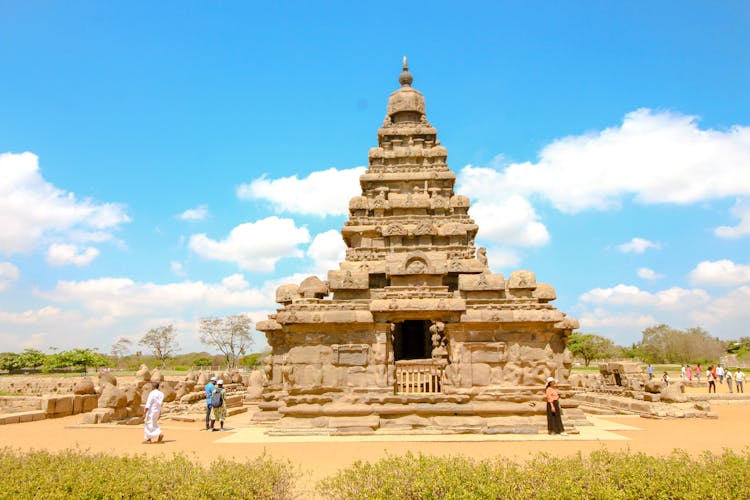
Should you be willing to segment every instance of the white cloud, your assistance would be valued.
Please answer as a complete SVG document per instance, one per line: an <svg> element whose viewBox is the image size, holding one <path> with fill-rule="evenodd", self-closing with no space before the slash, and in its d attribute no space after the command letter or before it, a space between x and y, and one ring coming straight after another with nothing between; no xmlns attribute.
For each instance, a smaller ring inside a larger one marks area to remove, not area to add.
<svg viewBox="0 0 750 500"><path fill-rule="evenodd" d="M750 197L738 199L731 211L732 215L740 220L736 226L720 226L714 230L715 235L722 238L737 238L743 236L750 235Z"/></svg>
<svg viewBox="0 0 750 500"><path fill-rule="evenodd" d="M8 289L18 280L20 273L18 268L13 264L9 262L0 262L0 292L4 291Z"/></svg>
<svg viewBox="0 0 750 500"><path fill-rule="evenodd" d="M179 219L192 222L197 221L201 221L206 219L208 215L208 209L206 205L200 205L195 208L188 209L183 212L176 217Z"/></svg>
<svg viewBox="0 0 750 500"><path fill-rule="evenodd" d="M88 247L80 253L77 245L67 244L52 244L48 249L46 260L49 265L54 266L75 265L79 267L87 265L99 255L99 250L93 247Z"/></svg>
<svg viewBox="0 0 750 500"><path fill-rule="evenodd" d="M300 257L304 256L298 245L310 241L310 235L307 229L303 227L297 227L292 219L282 219L272 216L252 223L245 223L233 228L228 237L221 241L212 240L204 234L195 234L190 237L189 246L192 251L208 259L223 261L234 262L242 269L254 271L273 271L278 260L285 257Z"/></svg>
<svg viewBox="0 0 750 500"><path fill-rule="evenodd" d="M237 273L230 276L223 278L221 284L228 290L234 292L243 290L249 288L249 283L242 274Z"/></svg>
<svg viewBox="0 0 750 500"><path fill-rule="evenodd" d="M653 270L649 268L642 267L637 270L637 275L641 278L647 280L656 280L664 277L664 275L657 273Z"/></svg>
<svg viewBox="0 0 750 500"><path fill-rule="evenodd" d="M708 303L710 296L702 289L686 289L675 287L655 293L644 291L635 286L620 284L610 288L595 288L579 296L580 301L586 303L616 305L650 306L659 309L686 309L690 307Z"/></svg>
<svg viewBox="0 0 750 500"><path fill-rule="evenodd" d="M521 259L517 252L511 249L491 247L487 249L488 264L492 270L496 272L501 269L515 269L520 263Z"/></svg>
<svg viewBox="0 0 750 500"><path fill-rule="evenodd" d="M524 197L513 195L497 201L490 201L480 200L472 204L470 214L479 226L481 238L506 245L526 247L546 245L549 241L550 237L545 225L538 221L538 216L532 205Z"/></svg>
<svg viewBox="0 0 750 500"><path fill-rule="evenodd" d="M325 276L328 270L335 270L339 269L339 263L345 259L346 246L341 235L337 230L332 229L325 232L317 234L308 248L306 253L313 261L313 272Z"/></svg>
<svg viewBox="0 0 750 500"><path fill-rule="evenodd" d="M607 310L599 308L586 313L578 318L581 326L581 330L585 331L588 329L607 327L630 328L643 329L658 322L652 315L636 313L613 313Z"/></svg>
<svg viewBox="0 0 750 500"><path fill-rule="evenodd" d="M6 153L0 154L0 253L7 255L31 251L48 236L72 238L94 234L100 239L118 229L120 225L130 221L123 205L111 203L98 204L89 199L78 200L74 193L61 190L43 179L39 169L37 156L29 152L20 154Z"/></svg>
<svg viewBox="0 0 750 500"><path fill-rule="evenodd" d="M159 285L152 283L139 283L127 278L103 278L81 281L58 281L54 290L46 292L38 292L39 296L54 302L77 304L84 309L99 315L109 316L116 318L141 315L162 314L167 310L178 316L186 312L206 314L221 308L252 307L269 307L273 299L259 290L250 287L241 275L228 276L219 284L212 284L199 281L189 281Z"/></svg>
<svg viewBox="0 0 750 500"><path fill-rule="evenodd" d="M183 264L177 261L171 261L170 264L170 269L172 273L179 277L185 277L187 274L184 268Z"/></svg>
<svg viewBox="0 0 750 500"><path fill-rule="evenodd" d="M330 215L348 215L348 202L351 197L360 193L359 177L366 171L365 167L355 167L355 168L339 170L335 168L313 172L303 179L298 179L296 175L277 179L268 179L264 176L254 180L248 184L243 184L237 187L236 191L237 197L244 200L253 199L261 199L269 201L277 211L307 215L325 216Z"/></svg>
<svg viewBox="0 0 750 500"><path fill-rule="evenodd" d="M733 261L724 259L716 261L704 261L699 263L690 273L690 279L692 283L711 286L734 286L750 282L750 265L735 264Z"/></svg>
<svg viewBox="0 0 750 500"><path fill-rule="evenodd" d="M737 339L743 336L747 336L747 326L750 322L750 286L742 286L730 291L726 295L715 299L707 308L695 310L690 313L690 319L696 324L702 326L713 334L725 339Z"/></svg>
<svg viewBox="0 0 750 500"><path fill-rule="evenodd" d="M633 237L629 242L622 244L618 245L617 248L620 252L627 253L635 253L640 254L644 253L647 249L652 248L657 250L661 248L661 244L657 242L653 242L639 237Z"/></svg>
<svg viewBox="0 0 750 500"><path fill-rule="evenodd" d="M51 306L46 306L35 310L32 309L19 312L0 311L0 323L7 323L23 325L47 325L63 321L76 321L81 318L80 314L68 311L64 311L57 307Z"/></svg>
<svg viewBox="0 0 750 500"><path fill-rule="evenodd" d="M638 341L642 338L642 331L645 327L661 323L668 324L673 327L683 329L695 326L706 328L712 335L725 339L738 338L745 335L748 322L750 322L750 310L747 306L750 301L750 286L745 285L728 291L725 295L713 297L704 290L675 287L651 293L635 287L621 284L611 288L597 288L580 295L576 309L582 330L596 328L596 333L613 338L622 345Z"/></svg>
<svg viewBox="0 0 750 500"><path fill-rule="evenodd" d="M636 201L644 204L665 203L683 204L732 196L750 195L750 126L735 126L727 130L700 129L695 116L685 116L665 111L640 109L626 115L621 126L581 135L559 139L543 148L536 163L526 162L507 165L502 171L491 168L468 166L461 171L460 178L472 196L489 199L495 193L538 194L547 199L559 210L566 213L617 208L625 197L634 196Z"/></svg>

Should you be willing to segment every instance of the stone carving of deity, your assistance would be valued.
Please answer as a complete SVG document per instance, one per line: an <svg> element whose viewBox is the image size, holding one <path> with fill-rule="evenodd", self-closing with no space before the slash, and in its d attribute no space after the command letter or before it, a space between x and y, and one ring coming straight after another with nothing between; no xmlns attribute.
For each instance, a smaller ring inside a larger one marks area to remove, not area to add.
<svg viewBox="0 0 750 500"><path fill-rule="evenodd" d="M477 252L477 258L479 262L484 268L488 268L488 261L485 247L480 247Z"/></svg>
<svg viewBox="0 0 750 500"><path fill-rule="evenodd" d="M383 191L379 191L378 194L373 201L373 207L376 208L383 208L385 207L387 202L386 201Z"/></svg>
<svg viewBox="0 0 750 500"><path fill-rule="evenodd" d="M345 276L343 280L343 284L345 287L349 287L353 285L354 283L352 276L351 271L347 270L345 273Z"/></svg>
<svg viewBox="0 0 750 500"><path fill-rule="evenodd" d="M420 259L416 259L409 263L407 268L407 272L415 274L420 274L426 271L427 267L424 261Z"/></svg>

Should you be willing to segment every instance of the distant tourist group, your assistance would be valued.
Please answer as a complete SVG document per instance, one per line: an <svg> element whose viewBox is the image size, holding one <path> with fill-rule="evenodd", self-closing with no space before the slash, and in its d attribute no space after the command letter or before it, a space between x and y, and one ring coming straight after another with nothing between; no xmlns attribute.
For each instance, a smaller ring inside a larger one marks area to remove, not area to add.
<svg viewBox="0 0 750 500"><path fill-rule="evenodd" d="M716 382L722 384L725 380L730 393L734 393L733 384L737 393L744 393L744 381L745 375L741 368L737 367L733 374L730 368L725 368L720 365L716 366L711 366L706 370L706 374L708 382L708 392L716 393Z"/></svg>
<svg viewBox="0 0 750 500"><path fill-rule="evenodd" d="M711 365L705 371L706 378L708 383L708 393L716 393L717 380L720 385L726 381L729 393L744 393L744 383L745 375L741 368L737 367L734 371L730 368L725 368L720 365ZM681 379L692 383L694 377L700 383L704 372L699 363L695 367L688 365L682 365L680 372ZM649 379L653 379L654 366L650 363L646 369ZM669 385L671 381L667 372L665 371L662 377L663 382Z"/></svg>

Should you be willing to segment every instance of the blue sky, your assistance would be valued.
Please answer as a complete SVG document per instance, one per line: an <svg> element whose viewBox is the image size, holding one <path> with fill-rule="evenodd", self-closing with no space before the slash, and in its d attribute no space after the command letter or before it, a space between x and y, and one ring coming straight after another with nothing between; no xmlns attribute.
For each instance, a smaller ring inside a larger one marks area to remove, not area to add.
<svg viewBox="0 0 750 500"><path fill-rule="evenodd" d="M492 271L508 275L513 269L530 269L557 289L557 307L581 321L581 331L608 336L621 345L638 341L644 328L662 321L678 328L701 326L724 340L750 335L750 6L745 2L477 2L473 3L335 2L75 2L3 1L0 12L0 350L94 347L106 352L119 336L136 340L151 327L174 322L183 351L201 350L196 333L198 317L244 312L259 320L272 310L275 286L336 267L344 252L339 235L349 198L360 194L357 180L384 116L388 94L397 88L402 55L408 55L415 86L426 96L428 117L449 153L449 165L458 174L457 192L472 197L472 215L481 227L477 243L487 247ZM256 334L256 348L266 346L263 336Z"/></svg>

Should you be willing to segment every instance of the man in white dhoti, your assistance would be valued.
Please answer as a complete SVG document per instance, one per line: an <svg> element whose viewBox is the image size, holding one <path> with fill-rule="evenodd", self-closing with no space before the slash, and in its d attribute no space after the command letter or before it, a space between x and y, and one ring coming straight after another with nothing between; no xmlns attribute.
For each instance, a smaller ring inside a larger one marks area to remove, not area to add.
<svg viewBox="0 0 750 500"><path fill-rule="evenodd" d="M149 393L145 405L145 411L144 444L149 444L153 442L152 440L156 438L156 442L161 442L164 436L158 425L158 419L159 419L164 397L164 394L158 390L159 386L159 382L152 382L154 389Z"/></svg>

